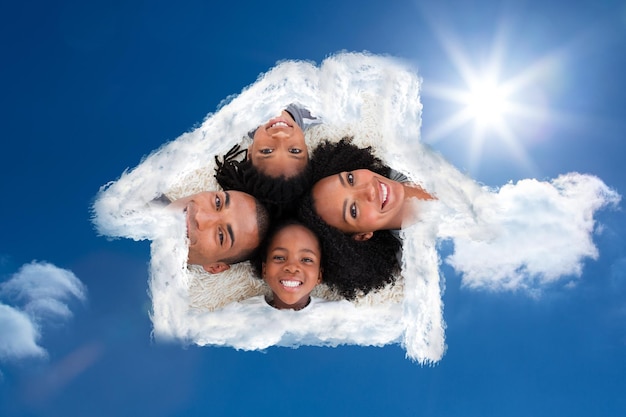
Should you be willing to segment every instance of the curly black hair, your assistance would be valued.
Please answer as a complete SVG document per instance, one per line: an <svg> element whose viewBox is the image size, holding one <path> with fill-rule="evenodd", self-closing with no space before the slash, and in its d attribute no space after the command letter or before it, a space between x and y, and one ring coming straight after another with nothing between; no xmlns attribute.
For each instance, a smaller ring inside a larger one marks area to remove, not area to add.
<svg viewBox="0 0 626 417"><path fill-rule="evenodd" d="M310 192L300 200L297 217L320 238L322 246L325 283L336 290L347 299L352 299L361 293L366 294L371 291L382 288L385 284L393 282L399 269L397 253L401 250L401 243L390 231L384 230L376 231L370 239L363 241L357 241L351 236L327 224L317 215L312 195ZM311 160L313 184L323 178L343 172L359 169L368 169L381 175L389 177L390 169L380 159L374 156L371 147L361 148L354 145L351 138L347 137L335 143L324 141L313 151Z"/></svg>
<svg viewBox="0 0 626 417"><path fill-rule="evenodd" d="M287 178L283 176L276 178L261 173L247 157L247 149L241 149L241 145L236 145L222 157L215 156L217 166L215 178L224 190L233 190L242 191L252 195L268 208L272 219L277 219L287 217L295 213L297 200L311 188L311 164L307 164L303 172L293 177Z"/></svg>
<svg viewBox="0 0 626 417"><path fill-rule="evenodd" d="M315 212L311 196L307 195L300 202L298 213L298 218L303 224L317 235L320 240L323 255L322 264L324 271L324 282L330 287L336 289L344 298L353 299L359 295L382 288L385 284L394 282L396 273L399 269L397 258L397 253L401 248L401 243L388 231L377 232L367 241L357 241L350 236L326 224Z"/></svg>
<svg viewBox="0 0 626 417"><path fill-rule="evenodd" d="M326 177L347 171L351 171L359 169L366 169L389 178L391 168L383 163L380 159L374 156L372 147L360 148L352 143L352 137L344 137L338 142L323 141L313 150L310 163L311 167L311 180L313 184Z"/></svg>

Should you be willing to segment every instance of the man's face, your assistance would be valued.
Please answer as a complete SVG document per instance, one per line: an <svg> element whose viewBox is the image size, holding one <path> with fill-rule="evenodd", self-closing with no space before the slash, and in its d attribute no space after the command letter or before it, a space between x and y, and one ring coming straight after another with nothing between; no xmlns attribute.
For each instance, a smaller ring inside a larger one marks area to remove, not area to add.
<svg viewBox="0 0 626 417"><path fill-rule="evenodd" d="M248 154L254 166L264 174L274 178L282 176L289 178L299 174L303 171L308 163L308 151L305 143L304 134L302 130L287 111L282 111L281 115L271 119L266 123L258 127L254 135L253 144L249 147Z"/></svg>
<svg viewBox="0 0 626 417"><path fill-rule="evenodd" d="M259 245L259 241L255 199L246 193L235 191L221 191L217 192L203 192L179 199L172 203L171 208L181 209L186 213L187 233L189 240L189 248L188 263L202 265L209 273L218 273L229 268L228 260L238 257L254 249Z"/></svg>

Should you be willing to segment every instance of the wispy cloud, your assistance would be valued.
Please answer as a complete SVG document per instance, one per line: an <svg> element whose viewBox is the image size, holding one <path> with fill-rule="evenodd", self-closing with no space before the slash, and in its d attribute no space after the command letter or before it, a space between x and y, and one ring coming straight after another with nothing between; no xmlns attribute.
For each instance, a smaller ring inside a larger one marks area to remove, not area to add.
<svg viewBox="0 0 626 417"><path fill-rule="evenodd" d="M0 327L2 334L0 341L0 360L18 359L26 357L39 357L46 355L45 349L38 344L42 334L42 328L47 324L57 324L64 323L73 316L70 306L71 300L87 301L87 291L85 285L71 271L57 267L49 263L34 261L23 266L5 282L0 284Z"/></svg>
<svg viewBox="0 0 626 417"><path fill-rule="evenodd" d="M0 339L0 359L18 359L26 357L39 356L45 356L45 350L37 344L40 337L39 328L28 315L15 308L4 304L0 304L0 329L2 329L2 336Z"/></svg>

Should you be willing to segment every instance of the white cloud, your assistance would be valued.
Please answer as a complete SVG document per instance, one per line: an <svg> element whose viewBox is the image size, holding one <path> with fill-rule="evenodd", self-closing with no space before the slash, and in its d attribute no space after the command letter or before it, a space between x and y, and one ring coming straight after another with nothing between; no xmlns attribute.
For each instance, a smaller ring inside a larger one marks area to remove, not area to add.
<svg viewBox="0 0 626 417"><path fill-rule="evenodd" d="M0 360L5 359L18 359L26 357L39 356L45 356L45 351L37 342L40 337L39 330L28 315L10 306L4 304L0 304L0 327L2 335L0 338Z"/></svg>
<svg viewBox="0 0 626 417"><path fill-rule="evenodd" d="M10 299L15 303L22 303L24 311L33 317L44 319L66 319L71 317L72 313L66 302L73 298L82 301L86 301L86 289L84 285L71 271L59 268L51 264L43 262L33 262L22 266L18 272L12 276L10 280L0 285L0 296Z"/></svg>
<svg viewBox="0 0 626 417"><path fill-rule="evenodd" d="M594 212L607 205L616 205L620 199L619 195L594 176L571 173L559 177L549 182L526 180L508 184L484 198L475 200L475 211L490 214L481 219L484 233L490 237L480 240L464 238L454 238L455 251L447 260L457 271L463 274L463 283L469 287L499 290L533 289L569 276L581 276L584 259L597 259L598 253L592 238L594 230Z"/></svg>
<svg viewBox="0 0 626 417"><path fill-rule="evenodd" d="M2 334L0 341L0 359L17 359L30 356L45 356L45 350L37 343L41 336L41 326L47 323L61 323L72 317L72 312L68 304L73 298L84 302L86 298L86 287L71 271L59 268L49 263L34 261L24 265L7 281L0 284L0 298L11 305L0 303L0 327Z"/></svg>

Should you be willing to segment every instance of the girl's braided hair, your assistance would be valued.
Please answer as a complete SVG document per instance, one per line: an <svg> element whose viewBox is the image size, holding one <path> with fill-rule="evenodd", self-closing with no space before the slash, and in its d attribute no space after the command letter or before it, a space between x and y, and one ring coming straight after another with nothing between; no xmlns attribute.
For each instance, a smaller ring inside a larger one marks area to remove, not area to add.
<svg viewBox="0 0 626 417"><path fill-rule="evenodd" d="M247 149L241 149L241 145L236 145L220 159L216 155L216 171L215 178L224 190L234 190L246 192L259 200L269 211L272 218L276 219L290 215L295 211L297 200L311 188L311 168L309 163L303 172L293 177L287 178L283 176L276 178L263 174L253 166L251 160L247 158Z"/></svg>

